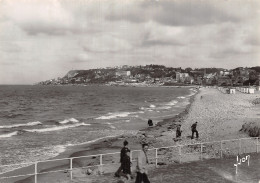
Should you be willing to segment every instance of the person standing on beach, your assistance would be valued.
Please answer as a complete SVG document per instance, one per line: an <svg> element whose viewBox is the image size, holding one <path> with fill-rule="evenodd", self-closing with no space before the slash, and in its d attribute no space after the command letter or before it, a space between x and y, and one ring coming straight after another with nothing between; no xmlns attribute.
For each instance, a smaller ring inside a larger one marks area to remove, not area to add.
<svg viewBox="0 0 260 183"><path fill-rule="evenodd" d="M197 129L196 130L197 124L199 122L194 122L196 123L192 124L191 128L192 132L192 136L191 139L195 138L194 137L194 133L196 133L196 138L200 137L199 136Z"/></svg>
<svg viewBox="0 0 260 183"><path fill-rule="evenodd" d="M181 124L177 125L176 132L176 138L177 138L181 137L181 133L182 133L181 129L181 125L179 125Z"/></svg>
<svg viewBox="0 0 260 183"><path fill-rule="evenodd" d="M118 175L122 176L121 175L127 178L127 180L130 180L131 178L131 165L130 154L130 150L128 149L127 148L125 156L123 157L121 167L123 171Z"/></svg>
<svg viewBox="0 0 260 183"><path fill-rule="evenodd" d="M116 170L115 177L120 177L120 174L122 170L122 166L123 160L126 155L127 151L131 152L130 151L130 149L128 147L128 141L126 140L123 142L124 146L121 150L120 155L120 162L121 164L117 171Z"/></svg>
<svg viewBox="0 0 260 183"><path fill-rule="evenodd" d="M148 121L148 125L149 127L153 126L153 122L150 118Z"/></svg>
<svg viewBox="0 0 260 183"><path fill-rule="evenodd" d="M147 165L149 164L147 154L148 148L148 144L144 143L143 145L142 143L142 151L139 153L137 161L137 165L136 172L137 170L137 175L135 183L150 183L150 182L147 175L148 175Z"/></svg>

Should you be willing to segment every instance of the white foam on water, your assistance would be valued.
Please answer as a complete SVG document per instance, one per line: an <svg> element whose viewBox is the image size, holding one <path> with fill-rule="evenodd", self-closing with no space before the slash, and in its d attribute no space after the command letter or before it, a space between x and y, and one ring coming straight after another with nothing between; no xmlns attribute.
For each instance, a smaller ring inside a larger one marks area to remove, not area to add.
<svg viewBox="0 0 260 183"><path fill-rule="evenodd" d="M181 96L176 98L181 99L183 99L187 97Z"/></svg>
<svg viewBox="0 0 260 183"><path fill-rule="evenodd" d="M102 137L96 139L81 143L73 144L69 144L66 146L71 147L69 146L83 145L93 143L100 140L108 138L113 138L118 136L123 135L123 133L121 134L116 135L112 136L108 136Z"/></svg>
<svg viewBox="0 0 260 183"><path fill-rule="evenodd" d="M179 101L173 100L171 101L165 105L172 106L173 106L177 104L178 102Z"/></svg>
<svg viewBox="0 0 260 183"><path fill-rule="evenodd" d="M15 165L10 164L6 166L2 167L0 166L1 167L1 171L0 175L14 170L20 169L20 168L29 166L35 163L35 162L44 161L51 158L55 157L66 150L66 146L62 145L58 145L54 146L50 146L41 148L31 148L30 151L26 152L26 156L20 161L16 163L15 164ZM25 158L26 157L28 158Z"/></svg>
<svg viewBox="0 0 260 183"><path fill-rule="evenodd" d="M106 123L111 127L109 128L116 129L116 127L114 126L109 122Z"/></svg>
<svg viewBox="0 0 260 183"><path fill-rule="evenodd" d="M63 124L65 124L70 122L74 123L78 123L79 121L78 120L74 118L69 118L71 119L66 119L58 123Z"/></svg>
<svg viewBox="0 0 260 183"><path fill-rule="evenodd" d="M37 129L26 129L23 131L32 132L40 132L38 133L45 132L56 131L65 129L72 128L80 126L88 126L91 124L80 123L76 123L76 124L61 126L53 126L49 128Z"/></svg>
<svg viewBox="0 0 260 183"><path fill-rule="evenodd" d="M14 136L18 134L18 131L14 131L16 132L12 132L7 134L0 135L0 138L6 138Z"/></svg>
<svg viewBox="0 0 260 183"><path fill-rule="evenodd" d="M120 117L126 117L130 115L130 114L134 114L135 113L127 112L118 112L114 113L109 113L105 116L102 116L95 119L112 119Z"/></svg>
<svg viewBox="0 0 260 183"><path fill-rule="evenodd" d="M8 125L4 126L0 126L0 128L3 128L1 129L6 128L13 128L27 126L31 126L42 125L42 123L38 121L34 122L30 122L23 124Z"/></svg>
<svg viewBox="0 0 260 183"><path fill-rule="evenodd" d="M153 108L157 107L156 106L152 104L148 107Z"/></svg>

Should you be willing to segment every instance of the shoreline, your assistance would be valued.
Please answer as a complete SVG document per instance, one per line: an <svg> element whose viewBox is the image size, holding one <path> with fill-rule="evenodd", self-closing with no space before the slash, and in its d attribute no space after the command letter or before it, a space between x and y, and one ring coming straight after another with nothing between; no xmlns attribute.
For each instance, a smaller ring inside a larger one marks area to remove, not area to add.
<svg viewBox="0 0 260 183"><path fill-rule="evenodd" d="M255 105L251 102L260 97L260 92L250 95L248 94L238 93L234 95L224 94L213 88L200 88L194 95L189 97L189 103L182 112L172 117L166 118L159 122L158 122L156 126L150 128L140 129L136 135L123 135L112 138L98 141L92 144L82 145L68 149L60 155L54 158L55 159L65 157L84 156L96 154L102 154L114 152L119 152L122 147L124 139L128 139L130 150L142 149L140 144L144 139L150 146L150 148L157 147L162 147L185 144L190 144L204 142L239 138L248 137L248 135L239 131L244 123L252 120L259 121L259 110L260 106ZM66 174L62 173L51 177L45 176L47 175L38 176L39 180L43 180L46 182L63 180L65 181ZM191 132L190 129L190 125L196 121L199 122L197 127L200 137L198 140L190 139ZM176 141L174 140L175 136L175 125L181 123L183 132L181 139ZM67 165L53 163L51 167L45 167L45 169L52 170L59 168L68 168ZM20 180L15 183L29 183L34 181L34 177L32 175L30 178ZM110 165L110 172L113 172L116 167L117 169L120 164ZM92 178L97 179L97 177L92 177L89 175L84 174L84 180ZM80 165L85 162L80 160L74 163ZM110 180L112 175L107 176L107 180ZM79 176L83 175L80 171ZM117 159L114 163L118 163ZM77 180L76 175L75 178Z"/></svg>
<svg viewBox="0 0 260 183"><path fill-rule="evenodd" d="M132 150L137 150L141 148L140 142L140 135L147 132L154 131L158 130L161 126L166 125L171 122L174 128L175 125L174 122L180 121L183 116L187 114L192 102L193 102L195 97L199 92L196 86L187 86L190 88L195 88L193 89L197 91L192 95L191 95L189 99L189 103L182 109L180 113L171 117L168 117L164 119L159 121L157 124L152 127L148 127L137 130L137 136L139 133L139 137L136 138L135 134L125 136L127 135L122 134L117 136L103 137L93 141L96 142L85 142L85 143L68 146L65 149L65 151L54 157L46 160L51 160L83 156L99 154L96 152L102 151L103 154L108 153L115 152L119 152L122 147L122 139L126 139L131 142L129 144ZM29 174L28 171L34 168L34 164L29 166L19 168L0 174L0 177L12 176L17 175ZM10 179L14 181L12 182L22 183L34 182L34 176L27 176L22 178L18 178ZM63 163L58 163L56 162L52 165L41 167L41 171L48 171L63 167L64 167ZM162 86L165 87L180 87L178 86Z"/></svg>

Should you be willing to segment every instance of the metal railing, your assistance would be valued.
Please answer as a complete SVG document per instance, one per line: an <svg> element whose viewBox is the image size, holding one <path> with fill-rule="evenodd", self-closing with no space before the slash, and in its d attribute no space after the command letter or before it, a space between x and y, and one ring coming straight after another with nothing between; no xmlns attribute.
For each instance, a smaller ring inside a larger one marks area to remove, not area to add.
<svg viewBox="0 0 260 183"><path fill-rule="evenodd" d="M197 143L180 145L163 147L154 148L148 149L148 156L151 163L155 165L155 167L162 164L168 164L172 162L179 163L190 161L194 161L199 160L215 158L221 158L229 156L235 156L239 154L259 152L259 136L254 138L245 138L235 139L216 141ZM68 172L71 180L73 179L73 170L80 169L85 169L90 168L97 167L98 173L102 174L104 172L102 168L105 166L115 164L117 158L119 163L119 157L120 152L116 152L112 153L100 154L93 155L74 157L69 158L57 159L27 163L20 164L4 165L0 166L0 167L29 165L30 166L34 166L34 172L29 174L1 177L4 173L0 174L0 180L22 177L27 177L34 176L34 182L37 183L38 176L44 174L62 172ZM38 165L51 162L57 162L59 161L66 161L65 165L69 164L69 168L59 170L47 171L40 171L40 166ZM96 163L91 163L86 166L83 164L77 167L72 165L77 164L77 159L81 159L84 158L89 158L89 161L92 160ZM137 153L141 150L134 150L130 152L130 158L131 162L136 162ZM118 155L113 158L107 156L113 156ZM242 143L243 141L247 141L247 143ZM109 161L111 163L104 163ZM188 157L191 156L191 159Z"/></svg>

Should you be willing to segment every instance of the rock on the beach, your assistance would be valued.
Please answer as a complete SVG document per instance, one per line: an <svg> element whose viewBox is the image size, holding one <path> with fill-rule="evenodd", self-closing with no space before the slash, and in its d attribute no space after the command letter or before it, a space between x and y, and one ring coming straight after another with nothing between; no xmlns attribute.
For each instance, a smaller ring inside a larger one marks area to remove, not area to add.
<svg viewBox="0 0 260 183"><path fill-rule="evenodd" d="M246 133L251 137L260 137L260 122L250 122L246 123L242 125L242 129L239 131L242 131Z"/></svg>
<svg viewBox="0 0 260 183"><path fill-rule="evenodd" d="M91 175L93 171L91 169L87 169L86 172L87 175Z"/></svg>
<svg viewBox="0 0 260 183"><path fill-rule="evenodd" d="M148 135L145 137L150 138L155 138L154 135Z"/></svg>

